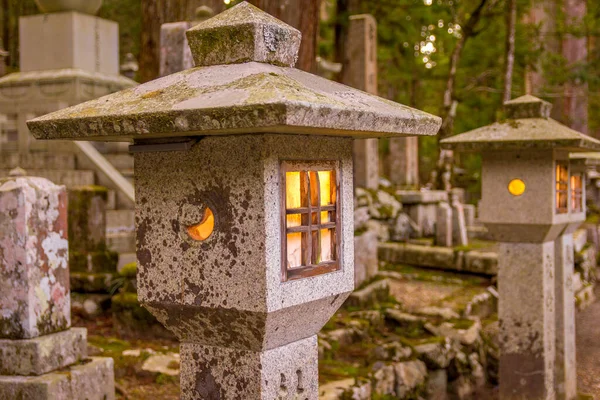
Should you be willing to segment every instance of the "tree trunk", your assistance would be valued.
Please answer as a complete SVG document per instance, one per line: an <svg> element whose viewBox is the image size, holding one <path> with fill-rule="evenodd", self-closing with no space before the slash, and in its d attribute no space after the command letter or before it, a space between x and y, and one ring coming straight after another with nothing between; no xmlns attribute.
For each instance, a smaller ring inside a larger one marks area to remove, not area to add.
<svg viewBox="0 0 600 400"><path fill-rule="evenodd" d="M517 7L516 0L507 0L507 17L506 48L505 71L504 91L503 96L503 103L512 99L512 83L515 52L515 39L516 29Z"/></svg>
<svg viewBox="0 0 600 400"><path fill-rule="evenodd" d="M211 0L142 0L141 6L142 12L141 52L139 58L139 77L142 83L157 78L159 74L160 40L160 33L161 25L168 22L185 21L193 20L196 8L202 5L207 5L211 7L216 14L224 10L224 5L223 1Z"/></svg>
<svg viewBox="0 0 600 400"><path fill-rule="evenodd" d="M296 67L308 72L316 73L317 67L316 61L318 36L319 34L320 0L249 0L249 2L260 8L264 11L300 30L302 34L302 41L299 53L299 58Z"/></svg>

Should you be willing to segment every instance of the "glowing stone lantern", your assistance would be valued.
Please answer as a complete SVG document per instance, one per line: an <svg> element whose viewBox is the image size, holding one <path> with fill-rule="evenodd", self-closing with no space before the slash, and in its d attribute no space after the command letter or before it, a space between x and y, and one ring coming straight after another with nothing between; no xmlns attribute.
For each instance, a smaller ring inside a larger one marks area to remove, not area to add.
<svg viewBox="0 0 600 400"><path fill-rule="evenodd" d="M442 146L460 151L480 152L482 157L482 198L479 211L480 218L493 238L499 242L498 282L500 295L499 309L501 349L499 384L501 399L574 399L576 395L574 300L572 284L573 270L573 232L585 219L584 170L580 164L571 162L569 156L570 152L600 150L600 142L573 130L549 118L551 105L543 100L527 95L505 103L506 120L442 140Z"/></svg>
<svg viewBox="0 0 600 400"><path fill-rule="evenodd" d="M197 67L28 122L34 136L45 139L132 140L135 159L138 299L181 340L181 386L183 399L241 398L246 399L318 399L317 333L353 290L353 213L352 138L436 134L441 119L293 68L300 43L300 32L247 3L242 3L190 29L187 34Z"/></svg>

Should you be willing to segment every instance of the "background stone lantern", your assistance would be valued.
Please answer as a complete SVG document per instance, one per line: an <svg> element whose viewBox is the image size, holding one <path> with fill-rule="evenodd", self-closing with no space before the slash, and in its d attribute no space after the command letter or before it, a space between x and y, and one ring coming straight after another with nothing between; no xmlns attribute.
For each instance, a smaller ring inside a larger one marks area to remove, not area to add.
<svg viewBox="0 0 600 400"><path fill-rule="evenodd" d="M435 134L441 125L439 118L294 69L301 37L298 31L249 4L244 2L188 31L188 39L197 67L30 121L29 126L35 137L47 139L134 140L136 195L136 217L139 300L182 341L182 398L311 399L318 398L317 333L353 289L353 220L352 137L366 137Z"/></svg>
<svg viewBox="0 0 600 400"><path fill-rule="evenodd" d="M476 151L482 154L482 197L479 214L493 239L499 241L499 266L498 280L500 296L499 315L501 331L500 397L504 399L542 399L551 398L573 399L576 395L573 276L573 258L572 233L585 218L584 170L578 165L570 164L569 152L600 149L600 142L549 119L551 104L532 96L527 95L505 103L506 120L443 140L441 146L461 151Z"/></svg>

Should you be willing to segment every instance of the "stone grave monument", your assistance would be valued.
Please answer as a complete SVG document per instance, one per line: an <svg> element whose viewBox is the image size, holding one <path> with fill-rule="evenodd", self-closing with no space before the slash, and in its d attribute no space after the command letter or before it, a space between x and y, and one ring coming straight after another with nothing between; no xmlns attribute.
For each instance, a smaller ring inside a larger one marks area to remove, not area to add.
<svg viewBox="0 0 600 400"><path fill-rule="evenodd" d="M344 65L342 72L342 82L347 85L372 94L377 94L377 24L375 19L371 14L351 15L349 19L347 47ZM374 138L367 138L354 140L354 180L355 186L371 189L377 189L379 185L379 156L378 139Z"/></svg>
<svg viewBox="0 0 600 400"><path fill-rule="evenodd" d="M196 68L173 74L122 92L35 119L28 124L35 137L42 139L134 140L136 192L136 217L139 300L181 340L181 398L186 399L240 398L249 399L318 399L317 333L353 290L353 185L352 138L435 134L441 125L438 118L293 68L301 40L300 32L244 2L188 30L187 35Z"/></svg>
<svg viewBox="0 0 600 400"><path fill-rule="evenodd" d="M113 363L112 358L87 358L87 331L83 328L71 328L67 212L67 193L64 186L58 186L43 178L14 176L0 179L0 399L58 399L65 400L85 398L91 400L102 400L115 399Z"/></svg>
<svg viewBox="0 0 600 400"><path fill-rule="evenodd" d="M600 149L600 142L558 123L550 118L551 104L527 94L504 104L507 120L442 140L442 146L460 151L476 151L482 153L482 198L479 209L480 219L488 229L490 237L499 242L498 281L500 296L499 312L501 349L499 382L501 399L576 399L576 389L574 297L572 284L573 270L573 232L585 219L584 169L569 161L569 152Z"/></svg>

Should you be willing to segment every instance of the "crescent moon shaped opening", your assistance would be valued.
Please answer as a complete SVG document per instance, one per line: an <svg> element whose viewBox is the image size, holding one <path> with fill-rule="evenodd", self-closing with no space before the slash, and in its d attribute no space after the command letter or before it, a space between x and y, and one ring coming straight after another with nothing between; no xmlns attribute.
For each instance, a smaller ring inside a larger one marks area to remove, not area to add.
<svg viewBox="0 0 600 400"><path fill-rule="evenodd" d="M204 213L202 220L198 223L187 227L188 234L193 240L198 241L203 241L209 238L214 230L214 215L211 209L207 207Z"/></svg>

